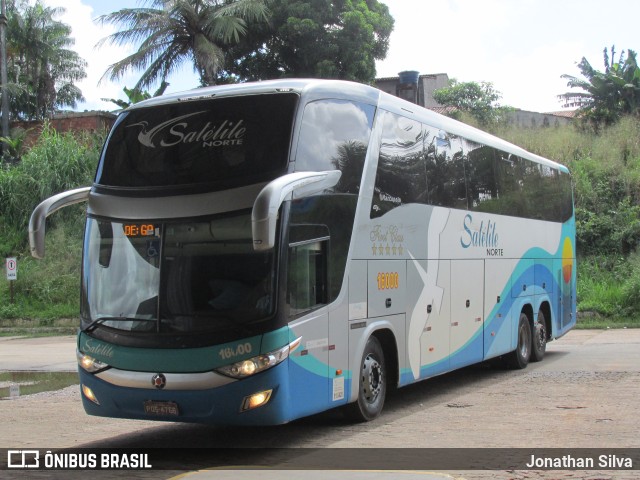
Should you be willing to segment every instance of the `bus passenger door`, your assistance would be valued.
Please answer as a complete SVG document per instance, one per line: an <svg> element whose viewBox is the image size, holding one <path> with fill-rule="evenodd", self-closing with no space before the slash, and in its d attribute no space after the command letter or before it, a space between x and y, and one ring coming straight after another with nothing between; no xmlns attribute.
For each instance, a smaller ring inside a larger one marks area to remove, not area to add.
<svg viewBox="0 0 640 480"><path fill-rule="evenodd" d="M292 320L289 325L295 337L302 337L301 346L292 354L289 371L290 380L290 394L293 398L291 418L297 418L318 412L327 408L328 400L328 353L329 349L327 304L328 300L328 274L327 253L329 249L329 237L324 227L315 225L291 225L290 230L290 241L288 255L287 303Z"/></svg>
<svg viewBox="0 0 640 480"><path fill-rule="evenodd" d="M452 369L479 362L483 360L484 351L483 344L484 340L483 335L484 271L484 260L451 260L451 293L450 350L451 354L450 365Z"/></svg>

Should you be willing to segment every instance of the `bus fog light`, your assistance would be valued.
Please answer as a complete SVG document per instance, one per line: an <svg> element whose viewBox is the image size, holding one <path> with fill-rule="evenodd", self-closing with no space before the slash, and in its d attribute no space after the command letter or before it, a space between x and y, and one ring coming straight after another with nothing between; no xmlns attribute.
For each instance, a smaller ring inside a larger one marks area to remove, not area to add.
<svg viewBox="0 0 640 480"><path fill-rule="evenodd" d="M266 404L270 399L272 394L272 390L265 391L259 392L249 396L245 397L242 403L241 412L257 408Z"/></svg>
<svg viewBox="0 0 640 480"><path fill-rule="evenodd" d="M100 405L100 404L97 398L91 389L87 386L83 384L82 387L82 391L84 396L90 401L96 404L96 405Z"/></svg>

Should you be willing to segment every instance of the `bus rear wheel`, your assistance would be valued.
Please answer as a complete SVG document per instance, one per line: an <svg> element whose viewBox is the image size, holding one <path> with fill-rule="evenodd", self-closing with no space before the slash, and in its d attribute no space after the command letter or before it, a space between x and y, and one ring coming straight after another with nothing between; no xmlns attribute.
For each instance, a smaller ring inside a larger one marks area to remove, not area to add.
<svg viewBox="0 0 640 480"><path fill-rule="evenodd" d="M546 320L543 312L539 310L538 317L538 321L534 328L532 340L531 357L531 362L538 362L542 360L546 352L547 336L547 331Z"/></svg>
<svg viewBox="0 0 640 480"><path fill-rule="evenodd" d="M379 341L376 337L372 336L368 340L363 353L360 368L358 394L357 401L346 406L346 413L352 420L361 422L370 421L379 416L383 408L387 387L387 382L386 365L383 351Z"/></svg>
<svg viewBox="0 0 640 480"><path fill-rule="evenodd" d="M516 369L524 369L528 364L531 357L531 353L532 337L529 319L523 311L520 315L518 329L518 339L516 348L507 358L507 362L510 367Z"/></svg>

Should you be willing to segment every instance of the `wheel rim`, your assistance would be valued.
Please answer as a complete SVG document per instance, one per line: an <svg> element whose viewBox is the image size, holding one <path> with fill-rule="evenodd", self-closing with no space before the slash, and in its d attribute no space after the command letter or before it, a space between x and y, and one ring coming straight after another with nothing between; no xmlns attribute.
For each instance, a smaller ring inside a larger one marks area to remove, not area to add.
<svg viewBox="0 0 640 480"><path fill-rule="evenodd" d="M544 324L538 323L536 329L536 345L538 349L539 350L543 350L546 345L546 329Z"/></svg>
<svg viewBox="0 0 640 480"><path fill-rule="evenodd" d="M526 325L522 324L519 331L520 352L521 358L528 358L529 352L529 347L531 340L527 330Z"/></svg>
<svg viewBox="0 0 640 480"><path fill-rule="evenodd" d="M364 360L362 374L364 399L370 404L375 403L381 391L383 384L383 370L381 365L373 355L369 354Z"/></svg>

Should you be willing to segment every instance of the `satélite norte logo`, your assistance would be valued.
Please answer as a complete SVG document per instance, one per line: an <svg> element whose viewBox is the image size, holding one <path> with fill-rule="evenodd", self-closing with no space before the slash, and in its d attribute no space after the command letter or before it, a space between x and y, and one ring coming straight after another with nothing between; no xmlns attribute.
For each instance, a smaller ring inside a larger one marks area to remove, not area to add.
<svg viewBox="0 0 640 480"><path fill-rule="evenodd" d="M484 220L480 222L479 228L474 229L473 224L473 218L471 214L467 214L464 218L463 225L463 233L460 238L460 245L465 249L472 247L479 248L486 248L486 256L503 256L503 249L499 247L499 236L497 230L497 224L489 219L485 226Z"/></svg>
<svg viewBox="0 0 640 480"><path fill-rule="evenodd" d="M150 148L175 146L181 143L188 144L201 142L203 147L238 146L243 144L244 135L246 131L243 120L236 121L224 120L215 125L208 121L203 126L190 124L186 120L206 112L198 111L170 119L153 127L149 128L149 122L145 120L130 125L127 127L142 127L137 140L143 145Z"/></svg>

